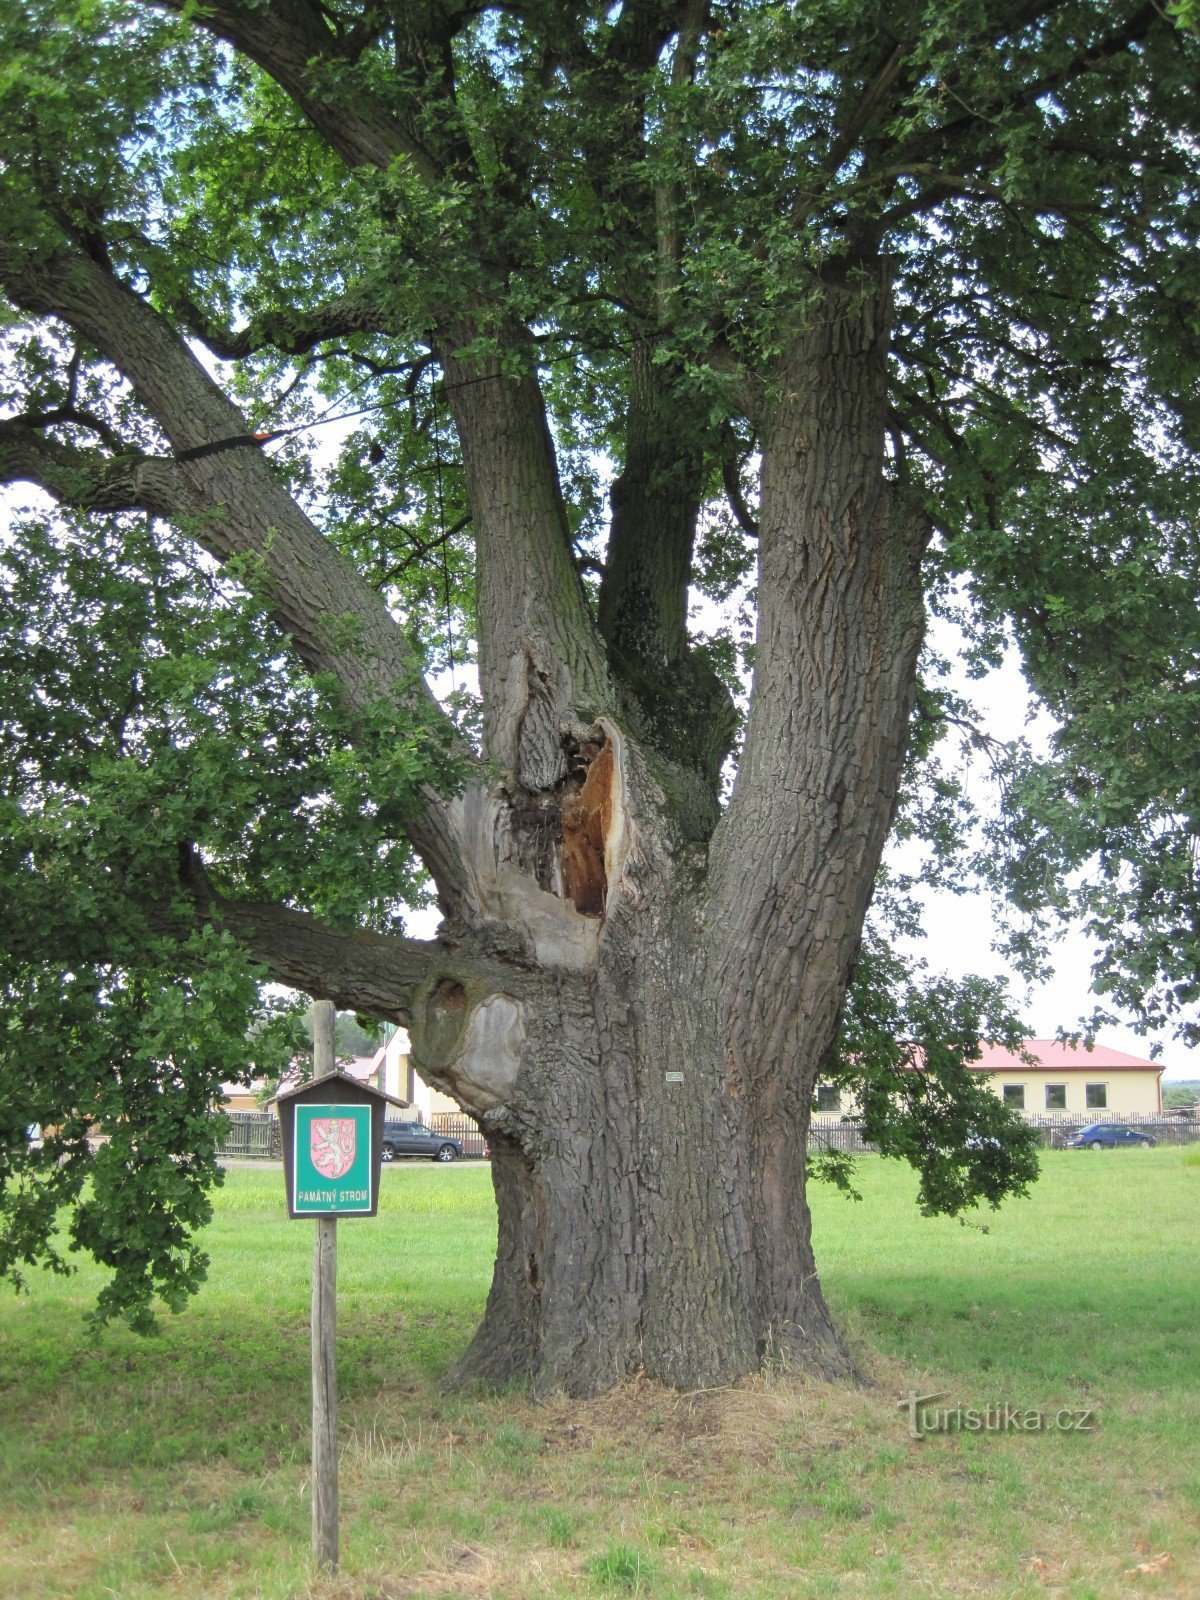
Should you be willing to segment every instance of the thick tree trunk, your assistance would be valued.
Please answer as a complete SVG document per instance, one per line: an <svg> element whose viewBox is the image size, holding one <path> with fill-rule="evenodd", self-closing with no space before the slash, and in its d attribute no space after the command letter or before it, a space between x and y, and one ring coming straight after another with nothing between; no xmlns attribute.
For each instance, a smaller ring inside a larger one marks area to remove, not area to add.
<svg viewBox="0 0 1200 1600"><path fill-rule="evenodd" d="M540 390L533 372L514 378L499 355L470 361L455 353L455 342L469 343L472 327L448 335L439 354L459 440L475 530L479 673L484 711L484 750L509 783L533 791L549 787L568 771L561 735L582 717L585 725L612 705L606 664L572 560L568 522ZM514 331L506 353L510 365L533 363L527 340Z"/></svg>
<svg viewBox="0 0 1200 1600"><path fill-rule="evenodd" d="M504 995L473 995L458 984L428 983L412 1009L417 1062L481 1117L492 1140L501 1243L484 1323L457 1371L461 1380L530 1381L536 1391L594 1392L636 1371L685 1388L726 1382L775 1362L834 1377L853 1371L820 1292L805 1194L807 1128L814 1080L835 1038L857 943L898 788L921 634L920 527L897 511L883 469L887 283L877 278L829 289L779 375L778 392L764 428L759 661L748 741L733 800L706 854L666 804L657 773L611 720L597 728L590 766L574 798L559 802L547 848L559 863L551 879L594 935L570 970L537 958Z"/></svg>
<svg viewBox="0 0 1200 1600"><path fill-rule="evenodd" d="M458 1381L530 1382L535 1392L595 1393L636 1372L685 1388L726 1382L775 1360L834 1377L852 1370L822 1299L811 1250L803 1177L807 1100L799 1100L779 1134L799 1155L798 1182L768 1223L789 1238L791 1277L778 1281L779 1246L760 1222L755 1173L758 1107L728 1077L728 1027L715 1004L710 955L699 944L694 898L685 892L607 931L598 973L531 985L463 1043L473 1015L471 998L433 990L414 1016L414 1041L421 1065L478 1111L490 1137L499 1220L498 1256L484 1320L456 1373ZM512 1049L510 1073L495 1073L501 1035ZM447 998L463 1023L446 1021Z"/></svg>

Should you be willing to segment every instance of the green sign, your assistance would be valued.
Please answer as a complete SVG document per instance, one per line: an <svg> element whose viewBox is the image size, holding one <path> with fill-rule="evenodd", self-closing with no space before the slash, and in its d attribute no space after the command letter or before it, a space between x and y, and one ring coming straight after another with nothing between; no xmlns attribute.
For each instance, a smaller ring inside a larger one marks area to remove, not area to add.
<svg viewBox="0 0 1200 1600"><path fill-rule="evenodd" d="M372 1210L372 1107L364 1104L342 1105L310 1103L295 1107L292 1212L296 1215L350 1214Z"/></svg>

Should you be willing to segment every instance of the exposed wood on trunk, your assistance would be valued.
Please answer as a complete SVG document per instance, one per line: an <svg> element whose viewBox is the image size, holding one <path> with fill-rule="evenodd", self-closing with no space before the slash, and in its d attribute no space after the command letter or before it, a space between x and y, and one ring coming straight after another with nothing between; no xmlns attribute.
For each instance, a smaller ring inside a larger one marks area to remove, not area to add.
<svg viewBox="0 0 1200 1600"><path fill-rule="evenodd" d="M614 722L602 718L581 744L567 737L560 742L565 773L547 789L535 793L521 787L470 790L451 806L451 821L462 840L472 896L481 923L509 928L531 957L552 969L588 971L596 965L602 920L631 888L628 870L640 837L635 812L649 809L646 795L636 805L628 768L627 740Z"/></svg>
<svg viewBox="0 0 1200 1600"><path fill-rule="evenodd" d="M461 841L464 870L468 876L471 901L478 909L477 922L485 927L507 930L515 946L551 969L586 970L595 964L599 928L596 919L581 915L572 904L542 885L527 869L530 832L527 819L518 818L516 835L511 797L503 785L488 791L473 787L450 805L451 820ZM555 826L552 818L546 821L547 831Z"/></svg>
<svg viewBox="0 0 1200 1600"><path fill-rule="evenodd" d="M581 787L564 798L561 813L561 870L565 895L583 914L600 915L604 911L607 895L605 848L613 817L614 754L611 744L607 744L592 758Z"/></svg>

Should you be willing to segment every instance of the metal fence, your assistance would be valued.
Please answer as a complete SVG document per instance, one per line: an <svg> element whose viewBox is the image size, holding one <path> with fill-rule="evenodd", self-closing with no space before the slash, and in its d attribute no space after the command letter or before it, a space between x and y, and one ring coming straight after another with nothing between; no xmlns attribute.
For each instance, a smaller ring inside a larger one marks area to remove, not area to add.
<svg viewBox="0 0 1200 1600"><path fill-rule="evenodd" d="M1169 1115L1123 1117L1115 1113L1076 1113L1053 1116L1026 1114L1022 1120L1039 1130L1045 1147L1060 1148L1073 1133L1096 1122L1114 1122L1151 1134L1159 1144L1187 1145L1200 1142L1200 1118ZM279 1121L273 1113L234 1111L225 1114L226 1130L216 1153L223 1158L281 1159ZM863 1137L862 1128L854 1121L818 1116L812 1119L809 1134L809 1148L852 1152L872 1152L877 1148ZM464 1114L440 1113L429 1116L430 1130L462 1141L465 1157L480 1158L489 1155L486 1138L473 1119Z"/></svg>
<svg viewBox="0 0 1200 1600"><path fill-rule="evenodd" d="M280 1127L277 1117L271 1112L232 1111L225 1114L226 1130L217 1151L218 1158L245 1158L278 1159L282 1156Z"/></svg>
<svg viewBox="0 0 1200 1600"><path fill-rule="evenodd" d="M1060 1148L1071 1135L1097 1122L1116 1123L1149 1134L1160 1144L1186 1145L1200 1142L1200 1117L1184 1117L1165 1114L1150 1116L1123 1116L1118 1113L1084 1113L1056 1115L1024 1114L1021 1119L1028 1125L1038 1130L1045 1148ZM864 1139L861 1127L852 1120L814 1116L809 1133L809 1148L856 1152L873 1151L876 1147Z"/></svg>
<svg viewBox="0 0 1200 1600"><path fill-rule="evenodd" d="M218 1158L281 1159L282 1152L279 1120L273 1112L231 1111L224 1113L225 1129L217 1150ZM461 1140L465 1157L481 1158L489 1154L485 1137L474 1121L464 1114L435 1114L430 1117L428 1124L432 1131Z"/></svg>
<svg viewBox="0 0 1200 1600"><path fill-rule="evenodd" d="M878 1147L864 1139L861 1127L853 1121L830 1118L813 1117L808 1136L808 1150L834 1150L854 1153L875 1152Z"/></svg>

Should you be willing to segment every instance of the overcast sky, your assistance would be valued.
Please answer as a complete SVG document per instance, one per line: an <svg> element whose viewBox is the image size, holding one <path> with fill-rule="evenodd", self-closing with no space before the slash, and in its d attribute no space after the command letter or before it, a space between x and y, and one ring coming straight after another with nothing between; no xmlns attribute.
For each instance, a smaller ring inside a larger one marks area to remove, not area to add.
<svg viewBox="0 0 1200 1600"><path fill-rule="evenodd" d="M992 976L1009 970L992 949L995 910L987 894L956 895L929 889L923 894L928 913L925 954L931 966L957 976L973 972ZM1055 977L1031 990L1010 972L1013 991L1035 1037L1052 1038L1060 1026L1070 1028L1092 1012L1097 1000L1091 990L1092 943L1080 928L1065 933L1055 947ZM1053 725L1045 715L1031 716L1032 703L1014 652L1003 668L974 683L964 677L954 685L975 707L981 724L991 736L1005 741L1024 736L1037 748L1047 737ZM1165 1080L1200 1077L1200 1050L1186 1048L1166 1032L1142 1035L1131 1026L1105 1025L1097 1041L1140 1057L1149 1057L1153 1044L1161 1045ZM934 643L948 656L955 652L955 637L949 627L934 624Z"/></svg>

